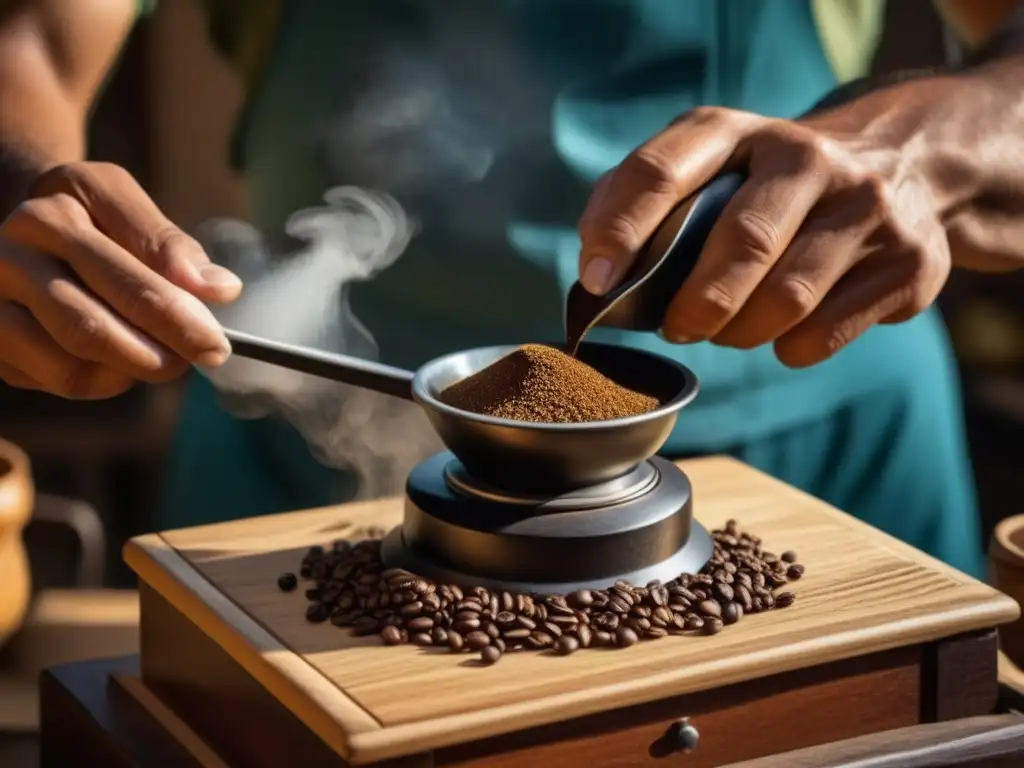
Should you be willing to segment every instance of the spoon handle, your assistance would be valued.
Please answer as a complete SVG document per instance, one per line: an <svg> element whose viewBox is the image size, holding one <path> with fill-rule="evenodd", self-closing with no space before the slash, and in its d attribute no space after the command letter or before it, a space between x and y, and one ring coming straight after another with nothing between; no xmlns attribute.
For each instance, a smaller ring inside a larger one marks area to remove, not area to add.
<svg viewBox="0 0 1024 768"><path fill-rule="evenodd" d="M233 355L263 362L408 400L413 400L412 387L413 373L403 369L355 357L267 339L231 329L225 329L225 334L232 346Z"/></svg>

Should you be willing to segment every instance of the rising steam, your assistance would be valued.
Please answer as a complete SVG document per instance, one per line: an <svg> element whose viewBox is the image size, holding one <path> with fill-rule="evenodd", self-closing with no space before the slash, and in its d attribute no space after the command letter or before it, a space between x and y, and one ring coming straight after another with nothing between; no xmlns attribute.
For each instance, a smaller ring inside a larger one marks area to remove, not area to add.
<svg viewBox="0 0 1024 768"><path fill-rule="evenodd" d="M234 305L214 309L219 320L226 326L267 338L375 360L380 353L371 333L352 313L349 298L351 282L367 280L392 264L403 253L413 235L413 226L396 200L355 187L337 187L324 194L325 206L298 211L287 220L285 233L301 245L278 248L252 226L238 220L222 219L206 222L196 235L213 260L234 270L246 284L245 293ZM293 424L305 438L317 459L330 467L355 470L360 478L359 497L372 498L400 490L410 467L440 446L421 411L412 403L254 361L233 357L221 368L207 372L230 411L242 418L283 417Z"/></svg>

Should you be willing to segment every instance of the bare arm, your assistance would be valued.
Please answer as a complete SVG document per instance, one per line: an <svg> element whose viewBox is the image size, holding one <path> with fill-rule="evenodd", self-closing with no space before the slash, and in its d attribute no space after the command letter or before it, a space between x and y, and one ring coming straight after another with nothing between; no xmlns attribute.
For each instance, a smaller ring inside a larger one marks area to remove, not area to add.
<svg viewBox="0 0 1024 768"><path fill-rule="evenodd" d="M159 382L178 376L192 364L219 366L231 348L205 302L233 301L242 288L237 278L211 263L198 244L171 223L128 172L111 164L85 162L85 126L90 109L134 22L135 0L0 0L0 205L5 218L0 226L0 379L13 386L43 390L70 398L103 398L121 393L138 381Z"/></svg>
<svg viewBox="0 0 1024 768"><path fill-rule="evenodd" d="M135 0L7 0L0 3L0 210L5 216L22 199L30 183L45 170L57 165L84 159L86 119L98 91L109 72L134 22Z"/></svg>

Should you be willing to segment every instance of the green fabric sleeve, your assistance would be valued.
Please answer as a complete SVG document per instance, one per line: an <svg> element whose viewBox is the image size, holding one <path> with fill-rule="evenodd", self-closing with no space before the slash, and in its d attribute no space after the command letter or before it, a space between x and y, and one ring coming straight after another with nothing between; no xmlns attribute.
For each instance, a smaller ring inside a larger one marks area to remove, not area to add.
<svg viewBox="0 0 1024 768"><path fill-rule="evenodd" d="M158 0L136 0L136 8L138 17L143 17L151 15L155 10Z"/></svg>

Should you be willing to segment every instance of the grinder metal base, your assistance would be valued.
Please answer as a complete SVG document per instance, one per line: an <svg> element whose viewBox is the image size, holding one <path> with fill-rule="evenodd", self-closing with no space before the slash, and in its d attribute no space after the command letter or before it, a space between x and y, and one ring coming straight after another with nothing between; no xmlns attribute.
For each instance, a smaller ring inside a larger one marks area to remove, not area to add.
<svg viewBox="0 0 1024 768"><path fill-rule="evenodd" d="M622 478L552 498L528 497L477 483L451 453L441 453L416 466L408 478L404 522L384 539L382 554L387 567L400 567L440 582L543 593L565 593L582 588L606 588L619 579L640 585L699 571L711 557L713 546L708 532L692 518L692 488L684 473L670 462L656 457L646 461Z"/></svg>

